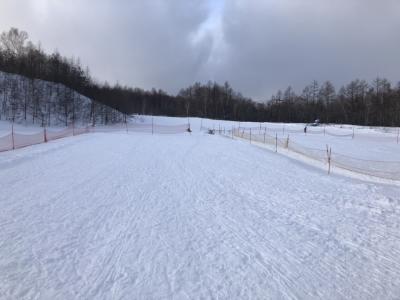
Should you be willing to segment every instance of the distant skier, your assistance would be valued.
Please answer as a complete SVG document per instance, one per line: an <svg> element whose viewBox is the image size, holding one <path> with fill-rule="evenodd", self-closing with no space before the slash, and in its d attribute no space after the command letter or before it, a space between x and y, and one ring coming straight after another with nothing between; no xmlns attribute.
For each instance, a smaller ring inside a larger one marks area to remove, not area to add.
<svg viewBox="0 0 400 300"><path fill-rule="evenodd" d="M307 133L307 126L305 126L304 129L304 133Z"/></svg>

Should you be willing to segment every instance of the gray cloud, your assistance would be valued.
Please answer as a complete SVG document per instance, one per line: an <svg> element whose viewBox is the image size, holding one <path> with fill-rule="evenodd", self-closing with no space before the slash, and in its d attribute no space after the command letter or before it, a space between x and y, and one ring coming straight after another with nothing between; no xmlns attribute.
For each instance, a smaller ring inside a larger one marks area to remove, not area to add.
<svg viewBox="0 0 400 300"><path fill-rule="evenodd" d="M83 63L89 65L94 75L99 79L148 88L154 87L161 88L174 92L180 87L190 84L201 66L208 58L212 45L211 37L206 35L199 39L195 39L196 34L201 25L208 17L210 7L201 0L193 1L180 0L168 1L159 0L137 1L90 0L83 1L79 0L60 1L42 0L36 1L6 0L0 4L0 29L5 30L14 25L28 31L33 40L41 40L44 47L51 51L57 48L64 55L80 57ZM31 3L27 7L26 2Z"/></svg>
<svg viewBox="0 0 400 300"><path fill-rule="evenodd" d="M260 98L267 96L278 88L282 89L290 84L299 90L314 78L321 81L329 79L339 85L357 77L372 79L378 75L385 76L393 80L398 80L400 61L396 53L400 46L400 40L396 36L400 29L400 2L392 0L377 1L361 0L304 0L300 1L286 0L275 1L237 0L227 2L224 17L224 35L228 50L225 63L220 76L224 78L236 73L229 79L248 93Z"/></svg>
<svg viewBox="0 0 400 300"><path fill-rule="evenodd" d="M175 93L181 88L196 81L216 80L222 82L227 80L243 93L261 100L265 99L278 89L283 89L289 84L299 90L313 79L321 81L331 79L337 86L358 77L370 80L378 75L386 77L394 81L399 79L400 60L397 53L400 48L400 2L396 0L244 0L148 0L144 1L82 0L59 1L53 0L1 0L0 5L0 31L6 30L12 26L28 31L33 41L40 40L46 50L53 51L56 47L63 55L80 57L83 64L88 65L97 79L146 88L156 87Z"/></svg>

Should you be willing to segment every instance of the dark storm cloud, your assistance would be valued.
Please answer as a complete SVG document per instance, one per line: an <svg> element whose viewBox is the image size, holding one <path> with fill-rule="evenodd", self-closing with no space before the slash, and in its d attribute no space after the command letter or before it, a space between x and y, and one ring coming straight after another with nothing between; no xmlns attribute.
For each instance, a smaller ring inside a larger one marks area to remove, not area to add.
<svg viewBox="0 0 400 300"><path fill-rule="evenodd" d="M147 88L156 87L175 92L180 87L190 84L200 67L208 58L212 45L212 40L207 34L198 39L197 32L209 15L209 4L200 0L196 1L176 0L171 1L157 0L135 1L95 0L77 0L59 1L41 0L35 1L7 0L0 3L0 30L6 30L12 25L28 31L33 40L40 40L45 48L51 50L57 49L64 55L80 57L83 63L89 65L96 78Z"/></svg>
<svg viewBox="0 0 400 300"><path fill-rule="evenodd" d="M378 75L394 80L399 80L400 58L398 51L400 47L400 1L385 0L381 1L357 0L282 0L278 1L236 0L226 2L223 23L224 36L227 50L225 64L221 69L219 76L230 80L236 86L240 86L244 92L260 98L267 97L278 88L283 89L290 84L299 90L313 79L321 81L329 79L338 85L359 77L370 80Z"/></svg>
<svg viewBox="0 0 400 300"><path fill-rule="evenodd" d="M45 48L51 51L57 48L63 55L80 57L83 64L88 65L97 79L147 88L156 87L175 93L178 89L196 81L216 80L222 82L227 80L243 93L261 100L269 98L271 93L290 84L299 90L313 79L321 81L331 79L337 86L358 77L370 80L378 75L386 77L393 81L399 80L400 58L398 51L400 47L400 1L394 0L232 0L148 0L144 1L112 0L71 0L67 1L45 0L0 0L0 31L7 30L11 25L28 31L33 41L40 40Z"/></svg>

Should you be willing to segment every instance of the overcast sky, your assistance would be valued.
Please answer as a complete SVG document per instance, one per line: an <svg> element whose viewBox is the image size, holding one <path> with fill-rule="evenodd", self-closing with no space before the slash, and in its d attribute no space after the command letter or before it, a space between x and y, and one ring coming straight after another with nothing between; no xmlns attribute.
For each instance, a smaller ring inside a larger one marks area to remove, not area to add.
<svg viewBox="0 0 400 300"><path fill-rule="evenodd" d="M271 94L290 85L299 91L314 78L321 82L330 79L337 87L355 78L371 80L377 76L386 77L394 83L400 80L400 1L394 0L186 0L0 0L0 32L15 27L28 32L32 41L39 41L47 51L59 50L62 55L79 57L84 65L88 65L95 78L147 89L154 87L174 93L196 81L214 80L220 82L229 81L235 89L257 100L269 99Z"/></svg>

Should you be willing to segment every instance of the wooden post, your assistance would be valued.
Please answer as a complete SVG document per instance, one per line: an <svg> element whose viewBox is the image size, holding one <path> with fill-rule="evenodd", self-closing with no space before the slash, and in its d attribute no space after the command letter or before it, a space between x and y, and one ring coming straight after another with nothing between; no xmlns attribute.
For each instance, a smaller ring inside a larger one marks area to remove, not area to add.
<svg viewBox="0 0 400 300"><path fill-rule="evenodd" d="M44 142L47 143L47 136L46 127L44 127Z"/></svg>
<svg viewBox="0 0 400 300"><path fill-rule="evenodd" d="M289 146L289 135L288 135L286 143L286 147L288 150Z"/></svg>
<svg viewBox="0 0 400 300"><path fill-rule="evenodd" d="M276 132L276 136L275 143L276 141L275 145L276 147L275 152L277 152L278 144L278 139L277 135L278 135Z"/></svg>
<svg viewBox="0 0 400 300"><path fill-rule="evenodd" d="M12 147L13 151L15 148L14 133L14 123L12 123Z"/></svg>
<svg viewBox="0 0 400 300"><path fill-rule="evenodd" d="M283 134L282 134L284 137L285 129L285 125L283 125Z"/></svg>
<svg viewBox="0 0 400 300"><path fill-rule="evenodd" d="M328 175L330 174L331 170L331 148L327 145L326 144L327 154L328 170Z"/></svg>
<svg viewBox="0 0 400 300"><path fill-rule="evenodd" d="M265 127L264 134L264 145L266 142L266 129Z"/></svg>
<svg viewBox="0 0 400 300"><path fill-rule="evenodd" d="M72 127L73 131L73 136L75 136L75 124L73 120L72 126L73 128Z"/></svg>

